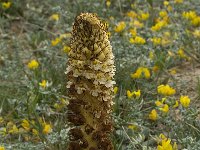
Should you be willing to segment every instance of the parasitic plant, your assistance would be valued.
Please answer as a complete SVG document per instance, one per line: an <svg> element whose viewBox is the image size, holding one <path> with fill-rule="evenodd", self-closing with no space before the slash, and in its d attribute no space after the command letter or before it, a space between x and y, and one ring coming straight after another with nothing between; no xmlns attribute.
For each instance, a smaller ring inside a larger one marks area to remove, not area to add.
<svg viewBox="0 0 200 150"><path fill-rule="evenodd" d="M82 13L76 17L73 27L71 43L71 49L69 53L68 64L67 71L66 72L68 80L67 85L68 93L70 100L68 107L68 120L72 126L71 130L69 131L70 137L70 141L68 146L68 150L114 150L110 137L113 127L110 113L112 112L113 98L113 84L115 84L113 78L115 73L114 58L107 31L107 26L103 23L100 20L95 14L89 13Z"/></svg>

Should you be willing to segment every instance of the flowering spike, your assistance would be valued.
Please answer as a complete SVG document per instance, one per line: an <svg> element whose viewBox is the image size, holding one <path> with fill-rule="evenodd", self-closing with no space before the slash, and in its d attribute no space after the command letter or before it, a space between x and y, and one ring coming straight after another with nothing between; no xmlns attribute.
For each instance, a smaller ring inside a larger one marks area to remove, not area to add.
<svg viewBox="0 0 200 150"><path fill-rule="evenodd" d="M68 54L68 65L66 73L68 80L67 86L70 99L68 107L69 112L68 115L68 120L74 127L70 131L70 140L68 150L76 150L83 149L92 150L96 149L107 150L114 150L113 146L109 136L112 131L112 123L110 114L112 110L112 106L113 104L112 100L114 92L113 87L114 82L113 77L115 73L114 58L112 51L112 48L108 39L107 28L100 20L95 14L87 13L83 13L76 17L75 22L73 27L71 43L71 49Z"/></svg>

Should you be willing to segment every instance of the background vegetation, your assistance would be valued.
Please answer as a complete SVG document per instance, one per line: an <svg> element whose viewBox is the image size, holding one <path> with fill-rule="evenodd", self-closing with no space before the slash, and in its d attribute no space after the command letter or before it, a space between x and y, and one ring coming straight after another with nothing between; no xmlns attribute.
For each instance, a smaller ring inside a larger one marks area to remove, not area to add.
<svg viewBox="0 0 200 150"><path fill-rule="evenodd" d="M199 69L200 51L200 0L171 0L167 1L159 0L64 0L57 1L51 0L42 1L30 0L14 0L8 1L0 0L0 150L42 149L57 150L63 150L67 146L69 126L66 119L68 99L66 92L66 77L64 73L66 69L67 54L70 50L69 44L73 22L75 17L82 12L89 12L96 13L109 27L109 34L115 57L116 71L116 85L114 89L115 103L112 116L115 123L115 130L112 137L116 150L130 150L134 149L143 150L173 150L181 149L196 150L200 148L200 73Z"/></svg>

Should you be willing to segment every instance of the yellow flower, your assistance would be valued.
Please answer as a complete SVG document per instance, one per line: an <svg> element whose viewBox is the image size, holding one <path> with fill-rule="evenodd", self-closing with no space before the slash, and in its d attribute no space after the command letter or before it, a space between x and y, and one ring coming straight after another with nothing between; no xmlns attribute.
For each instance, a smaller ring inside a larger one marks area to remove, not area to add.
<svg viewBox="0 0 200 150"><path fill-rule="evenodd" d="M169 3L168 1L164 1L163 3L166 7L167 5L168 7Z"/></svg>
<svg viewBox="0 0 200 150"><path fill-rule="evenodd" d="M183 3L183 0L174 0L175 3Z"/></svg>
<svg viewBox="0 0 200 150"><path fill-rule="evenodd" d="M63 105L56 103L52 106L58 110L56 111L60 111L62 109Z"/></svg>
<svg viewBox="0 0 200 150"><path fill-rule="evenodd" d="M141 13L139 17L138 18L144 21L148 19L149 17L149 13Z"/></svg>
<svg viewBox="0 0 200 150"><path fill-rule="evenodd" d="M129 127L128 128L132 130L137 130L137 126L132 124L127 126Z"/></svg>
<svg viewBox="0 0 200 150"><path fill-rule="evenodd" d="M63 39L59 37L58 37L57 38L51 41L51 45L54 46L58 45L61 41Z"/></svg>
<svg viewBox="0 0 200 150"><path fill-rule="evenodd" d="M50 20L58 21L60 17L59 18L59 14L53 14L50 16Z"/></svg>
<svg viewBox="0 0 200 150"><path fill-rule="evenodd" d="M7 129L5 127L1 127L3 128L0 128L0 135L2 136L6 136Z"/></svg>
<svg viewBox="0 0 200 150"><path fill-rule="evenodd" d="M134 29L130 29L130 31L129 31L134 38L137 34L137 31L135 27Z"/></svg>
<svg viewBox="0 0 200 150"><path fill-rule="evenodd" d="M148 68L143 67L139 67L136 71L135 73L131 74L131 77L134 79L138 78L142 78L143 76L147 79L151 78L150 77L150 72Z"/></svg>
<svg viewBox="0 0 200 150"><path fill-rule="evenodd" d="M141 28L145 25L137 20L134 20L133 25L133 26L137 28Z"/></svg>
<svg viewBox="0 0 200 150"><path fill-rule="evenodd" d="M133 44L145 44L146 43L145 39L139 36L134 37L136 38L130 38L129 42Z"/></svg>
<svg viewBox="0 0 200 150"><path fill-rule="evenodd" d="M178 147L175 141L173 145L173 150L178 150Z"/></svg>
<svg viewBox="0 0 200 150"><path fill-rule="evenodd" d="M138 91L134 91L134 95L135 95L137 99L140 98L141 94L141 91L139 89Z"/></svg>
<svg viewBox="0 0 200 150"><path fill-rule="evenodd" d="M134 94L134 92L129 91L131 90L127 90L127 96L130 100L133 96Z"/></svg>
<svg viewBox="0 0 200 150"><path fill-rule="evenodd" d="M47 134L51 132L52 130L52 128L50 124L48 124L44 123L43 128L43 132L42 130L43 134Z"/></svg>
<svg viewBox="0 0 200 150"><path fill-rule="evenodd" d="M110 0L107 0L106 2L106 6L109 7L110 7L111 3Z"/></svg>
<svg viewBox="0 0 200 150"><path fill-rule="evenodd" d="M159 100L155 101L156 106L160 107L164 104L160 101Z"/></svg>
<svg viewBox="0 0 200 150"><path fill-rule="evenodd" d="M135 8L136 6L135 2L134 4L133 2L131 5L131 8Z"/></svg>
<svg viewBox="0 0 200 150"><path fill-rule="evenodd" d="M13 126L9 129L8 133L15 134L16 134L20 131L19 130L15 124L13 124Z"/></svg>
<svg viewBox="0 0 200 150"><path fill-rule="evenodd" d="M154 37L150 40L154 43L152 44L155 45L155 46L161 44L161 41L162 39L158 37Z"/></svg>
<svg viewBox="0 0 200 150"><path fill-rule="evenodd" d="M39 133L36 129L32 129L32 131L33 135L37 135L35 136L39 135Z"/></svg>
<svg viewBox="0 0 200 150"><path fill-rule="evenodd" d="M118 90L118 87L114 87L114 94L117 94Z"/></svg>
<svg viewBox="0 0 200 150"><path fill-rule="evenodd" d="M167 104L163 104L165 105L161 108L159 108L160 110L166 113L169 111L169 106Z"/></svg>
<svg viewBox="0 0 200 150"><path fill-rule="evenodd" d="M176 93L175 89L172 88L168 85L159 85L157 88L157 92L162 95L167 96L174 95Z"/></svg>
<svg viewBox="0 0 200 150"><path fill-rule="evenodd" d="M133 19L137 17L137 15L134 11L130 11L126 13L127 16L133 18Z"/></svg>
<svg viewBox="0 0 200 150"><path fill-rule="evenodd" d="M178 101L176 99L175 105L174 103L173 108L177 108L179 105Z"/></svg>
<svg viewBox="0 0 200 150"><path fill-rule="evenodd" d="M181 58L186 58L187 57L183 49L179 49L177 53Z"/></svg>
<svg viewBox="0 0 200 150"><path fill-rule="evenodd" d="M184 18L191 20L195 19L197 16L196 12L194 11L190 11L188 12L183 12L182 15Z"/></svg>
<svg viewBox="0 0 200 150"><path fill-rule="evenodd" d="M4 121L3 117L0 117L0 124L4 122Z"/></svg>
<svg viewBox="0 0 200 150"><path fill-rule="evenodd" d="M177 72L175 68L170 69L169 71L171 75L175 75Z"/></svg>
<svg viewBox="0 0 200 150"><path fill-rule="evenodd" d="M43 81L38 84L43 88L46 88L47 84L47 81L45 80L41 80Z"/></svg>
<svg viewBox="0 0 200 150"><path fill-rule="evenodd" d="M180 98L180 102L182 106L187 108L188 107L189 107L190 102L190 98L187 96L181 96Z"/></svg>
<svg viewBox="0 0 200 150"><path fill-rule="evenodd" d="M121 21L121 23L120 21L114 29L115 32L120 32L124 30L126 26L125 22L123 21Z"/></svg>
<svg viewBox="0 0 200 150"><path fill-rule="evenodd" d="M163 140L167 140L167 137L163 134L161 133L159 136L159 138Z"/></svg>
<svg viewBox="0 0 200 150"><path fill-rule="evenodd" d="M149 53L149 57L152 61L154 57L154 52L151 50Z"/></svg>
<svg viewBox="0 0 200 150"><path fill-rule="evenodd" d="M194 26L199 26L200 24L200 16L196 16L195 18L191 20L191 24Z"/></svg>
<svg viewBox="0 0 200 150"><path fill-rule="evenodd" d="M168 16L168 15L167 11L160 11L159 14L159 16L163 18L167 16Z"/></svg>
<svg viewBox="0 0 200 150"><path fill-rule="evenodd" d="M164 20L162 20L160 21L153 26L151 28L152 31L159 31L159 30L167 25L167 22Z"/></svg>
<svg viewBox="0 0 200 150"><path fill-rule="evenodd" d="M170 145L171 140L169 139L164 139L161 141L161 145L158 145L157 150L173 150L171 143Z"/></svg>
<svg viewBox="0 0 200 150"><path fill-rule="evenodd" d="M155 121L157 120L158 116L157 112L154 108L150 113L149 115L149 119Z"/></svg>
<svg viewBox="0 0 200 150"><path fill-rule="evenodd" d="M28 120L24 119L25 120L22 120L21 126L27 131L31 130L30 129L30 122L29 124Z"/></svg>
<svg viewBox="0 0 200 150"><path fill-rule="evenodd" d="M193 34L196 38L200 38L200 30L196 29L197 30L194 30Z"/></svg>
<svg viewBox="0 0 200 150"><path fill-rule="evenodd" d="M0 146L0 150L4 150L6 149L2 146Z"/></svg>
<svg viewBox="0 0 200 150"><path fill-rule="evenodd" d="M10 8L11 6L11 2L3 2L2 5L3 8L6 9Z"/></svg>
<svg viewBox="0 0 200 150"><path fill-rule="evenodd" d="M70 104L69 103L69 100L62 98L60 100L61 104L66 105Z"/></svg>
<svg viewBox="0 0 200 150"><path fill-rule="evenodd" d="M63 48L63 52L68 53L70 52L71 48L68 46L64 46Z"/></svg>
<svg viewBox="0 0 200 150"><path fill-rule="evenodd" d="M173 7L172 9L172 6L169 5L167 8L167 9L169 12L172 11Z"/></svg>
<svg viewBox="0 0 200 150"><path fill-rule="evenodd" d="M39 65L38 60L37 62L34 58L34 60L31 60L28 64L28 68L31 69L35 70L36 69L40 66Z"/></svg>

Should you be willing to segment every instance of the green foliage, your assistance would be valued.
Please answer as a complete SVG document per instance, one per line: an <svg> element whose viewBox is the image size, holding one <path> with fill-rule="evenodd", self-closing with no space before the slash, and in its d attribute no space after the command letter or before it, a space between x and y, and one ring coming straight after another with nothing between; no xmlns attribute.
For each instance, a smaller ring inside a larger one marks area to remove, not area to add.
<svg viewBox="0 0 200 150"><path fill-rule="evenodd" d="M37 149L62 150L66 147L68 138L67 134L69 129L66 118L68 101L66 85L67 81L65 73L67 58L67 49L69 48L70 34L75 16L82 12L90 12L98 14L103 20L109 24L110 39L115 57L116 71L115 79L117 83L118 91L115 96L115 103L112 116L113 116L115 130L112 137L116 150L130 149L147 150L156 149L159 142L163 139L158 136L162 133L171 140L172 145L176 142L179 149L188 149L195 150L199 148L200 138L199 106L200 94L200 83L199 78L195 85L188 85L196 88L195 95L187 90L187 84L184 84L184 80L177 78L175 71L183 71L178 66L187 66L192 63L195 64L199 63L200 53L200 20L198 24L199 10L200 2L195 0L183 1L183 3L175 3L175 0L166 5L160 0L155 1L151 0L137 0L133 1L127 0L104 0L100 1L90 0L77 0L55 1L51 0L45 1L17 0L11 2L10 8L2 8L4 2L0 1L1 6L0 9L0 145L4 146L6 150L11 149L21 150L26 149ZM168 84L176 90L176 94L167 96L158 93L157 87L162 84ZM131 78L131 74L137 73L138 67L146 67L150 72L150 78L145 78L145 72L142 72L140 78ZM179 99L181 95L188 95L191 100L190 107L186 108L181 104ZM156 31L152 31L152 27L163 20L167 25ZM140 90L142 95L137 98L135 94L130 98L126 95L129 89L131 92ZM149 114L154 108L158 114L158 118L154 121L149 118ZM183 12L188 12L195 11L197 15L189 18L183 16ZM32 60L36 60L40 65L34 69L28 65ZM27 130L21 125L24 119L28 119L29 125ZM155 101L165 99L162 107L156 106ZM162 111L164 104L169 105L169 111L166 113ZM135 37L140 37L146 40L144 44L137 41ZM133 11L136 13L136 17L128 16L127 13ZM150 16L146 19L141 19L146 12ZM138 24L133 21L138 21L143 24L143 27L137 27ZM119 26L118 22L124 22L126 26L122 29L124 27ZM173 107L177 99L180 105L176 108ZM137 33L134 35L129 31L136 28ZM156 44L153 38L159 38L162 40ZM167 15L158 15L165 10ZM38 131L37 135L33 134L33 129ZM193 19L197 19L197 23L192 23ZM120 31L115 30L118 25ZM131 43L131 37L135 43ZM13 129L15 124L17 129ZM107 2L111 2L110 6Z"/></svg>

